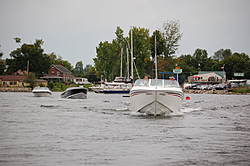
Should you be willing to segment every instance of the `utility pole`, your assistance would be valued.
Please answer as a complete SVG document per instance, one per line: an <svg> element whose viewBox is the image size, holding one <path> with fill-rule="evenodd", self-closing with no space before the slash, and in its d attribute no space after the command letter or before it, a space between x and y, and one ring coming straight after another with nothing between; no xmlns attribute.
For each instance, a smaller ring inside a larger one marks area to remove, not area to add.
<svg viewBox="0 0 250 166"><path fill-rule="evenodd" d="M27 60L27 73L29 73L29 60Z"/></svg>

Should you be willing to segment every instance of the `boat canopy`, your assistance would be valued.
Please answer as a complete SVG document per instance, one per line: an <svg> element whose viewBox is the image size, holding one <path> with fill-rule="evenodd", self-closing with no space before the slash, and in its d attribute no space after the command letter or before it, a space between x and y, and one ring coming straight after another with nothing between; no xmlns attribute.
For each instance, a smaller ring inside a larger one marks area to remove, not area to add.
<svg viewBox="0 0 250 166"><path fill-rule="evenodd" d="M175 80L159 79L139 79L135 82L134 86L147 87L151 86L152 88L152 86L163 87L178 87L179 89L179 85L177 81Z"/></svg>

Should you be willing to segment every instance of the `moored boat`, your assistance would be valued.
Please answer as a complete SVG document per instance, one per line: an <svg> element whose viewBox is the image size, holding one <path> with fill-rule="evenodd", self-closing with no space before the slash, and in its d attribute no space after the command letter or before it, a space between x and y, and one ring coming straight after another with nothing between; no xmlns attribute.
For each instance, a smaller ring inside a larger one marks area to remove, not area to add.
<svg viewBox="0 0 250 166"><path fill-rule="evenodd" d="M108 94L114 94L121 93L125 94L123 93L127 94L129 93L131 88L132 88L132 85L129 83L116 83L112 82L114 83L107 83L104 89L103 88L103 93Z"/></svg>
<svg viewBox="0 0 250 166"><path fill-rule="evenodd" d="M184 95L177 81L173 80L157 79L140 79L135 82L135 83L133 87L130 92L131 103L132 107L132 113L143 113L149 115L166 115L177 114L181 112L181 107L184 96Z"/></svg>
<svg viewBox="0 0 250 166"><path fill-rule="evenodd" d="M84 86L80 86L78 87L71 87L66 89L61 95L62 98L75 99L86 99L87 97L87 91L89 91L85 88L82 87Z"/></svg>
<svg viewBox="0 0 250 166"><path fill-rule="evenodd" d="M94 86L88 88L92 89L95 93L103 93L103 90L105 86L104 84L100 84L99 86Z"/></svg>
<svg viewBox="0 0 250 166"><path fill-rule="evenodd" d="M32 90L32 94L33 92L34 96L39 97L47 97L52 95L52 92L48 89L50 88L44 87L36 86L38 87L36 87Z"/></svg>

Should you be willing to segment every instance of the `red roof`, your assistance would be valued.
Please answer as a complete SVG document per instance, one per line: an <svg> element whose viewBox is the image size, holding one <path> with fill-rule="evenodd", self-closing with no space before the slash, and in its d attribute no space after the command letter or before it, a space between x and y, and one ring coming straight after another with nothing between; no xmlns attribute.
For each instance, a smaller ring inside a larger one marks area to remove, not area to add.
<svg viewBox="0 0 250 166"><path fill-rule="evenodd" d="M25 76L19 75L0 75L0 79L3 81L19 81L23 80L23 77Z"/></svg>

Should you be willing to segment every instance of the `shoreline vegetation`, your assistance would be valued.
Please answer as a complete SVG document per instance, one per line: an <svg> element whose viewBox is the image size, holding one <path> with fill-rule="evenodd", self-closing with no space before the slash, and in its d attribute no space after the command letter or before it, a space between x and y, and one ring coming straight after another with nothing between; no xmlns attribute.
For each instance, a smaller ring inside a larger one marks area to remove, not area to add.
<svg viewBox="0 0 250 166"><path fill-rule="evenodd" d="M231 92L230 92L227 90L190 90L185 89L182 91L186 94L216 94L233 95L250 95L250 89L244 88L238 88L240 89L235 89ZM32 92L32 88L26 87L0 87L0 92ZM52 92L63 92L63 90L52 90Z"/></svg>

